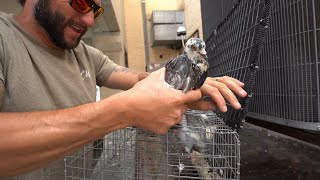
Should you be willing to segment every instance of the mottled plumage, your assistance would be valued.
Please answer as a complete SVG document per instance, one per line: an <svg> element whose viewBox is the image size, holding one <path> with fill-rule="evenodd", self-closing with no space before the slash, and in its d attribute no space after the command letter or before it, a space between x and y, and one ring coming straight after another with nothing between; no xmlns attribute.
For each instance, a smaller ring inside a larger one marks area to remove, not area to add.
<svg viewBox="0 0 320 180"><path fill-rule="evenodd" d="M165 81L172 87L179 90L186 92L190 90L200 88L203 84L207 76L208 63L205 49L206 47L205 42L198 38L190 38L186 43L185 48L183 54L172 59L165 65L166 69L165 76Z"/></svg>
<svg viewBox="0 0 320 180"><path fill-rule="evenodd" d="M184 93L190 90L199 89L203 84L206 79L207 75L208 64L206 52L205 48L206 48L205 42L198 38L191 38L186 42L183 54L172 59L165 65L166 69L165 76L165 81L173 88L183 91ZM202 152L206 149L206 144L204 141L206 133L205 134L206 129L204 128L203 123L199 124L195 124L188 122L188 118L184 118L180 124L174 129L174 133L176 134L181 144L185 147L185 151L189 154L194 150ZM201 117L198 121L201 121Z"/></svg>
<svg viewBox="0 0 320 180"><path fill-rule="evenodd" d="M197 131L197 128L195 128L188 126L186 121L187 120L183 119L180 124L180 127L176 128L174 131L178 138L180 143L184 146L185 150L188 154L191 154L194 149L198 151L202 151L202 149L205 149L205 144L202 139L201 135L202 134Z"/></svg>
<svg viewBox="0 0 320 180"><path fill-rule="evenodd" d="M203 115L186 115L181 122L174 130L174 134L176 134L181 144L185 147L185 151L189 154L191 154L194 150L200 153L207 153L211 151L212 149L212 144L211 144L214 138L214 134L217 129L217 127L216 126L208 125L208 118L207 116L202 114Z"/></svg>

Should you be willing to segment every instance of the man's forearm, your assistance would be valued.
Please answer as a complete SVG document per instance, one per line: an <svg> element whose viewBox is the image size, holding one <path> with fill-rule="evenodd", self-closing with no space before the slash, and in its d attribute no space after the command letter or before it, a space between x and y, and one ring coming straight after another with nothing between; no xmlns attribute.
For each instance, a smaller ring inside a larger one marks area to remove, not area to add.
<svg viewBox="0 0 320 180"><path fill-rule="evenodd" d="M61 110L23 113L0 113L0 151L0 176L10 176L19 174L39 168L76 150L91 141L101 137L109 132L130 126L134 126L151 132L164 134L172 126L181 121L183 115L187 109L187 104L201 99L201 92L196 90L185 93L166 86L159 80L163 75L164 68L151 74L143 80L137 83L129 90L119 93L97 102Z"/></svg>
<svg viewBox="0 0 320 180"><path fill-rule="evenodd" d="M140 81L146 78L150 73L146 72L138 72L138 80Z"/></svg>
<svg viewBox="0 0 320 180"><path fill-rule="evenodd" d="M129 70L128 68L120 66L117 66L115 70L114 71L106 81L104 85L106 87L117 89L127 90L131 88L138 82L142 80L148 76L150 74L147 72L140 72Z"/></svg>
<svg viewBox="0 0 320 180"><path fill-rule="evenodd" d="M23 173L40 167L66 155L74 151L92 141L112 131L126 127L130 124L121 120L122 113L115 111L118 109L123 109L118 101L111 97L105 100L98 102L61 110L23 113L0 113L0 134L2 138L0 138L0 177L11 176Z"/></svg>

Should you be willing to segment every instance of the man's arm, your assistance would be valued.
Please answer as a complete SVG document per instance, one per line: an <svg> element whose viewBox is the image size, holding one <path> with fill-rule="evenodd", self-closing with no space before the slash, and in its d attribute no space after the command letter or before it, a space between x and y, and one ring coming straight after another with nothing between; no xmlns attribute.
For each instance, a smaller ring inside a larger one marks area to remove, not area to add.
<svg viewBox="0 0 320 180"><path fill-rule="evenodd" d="M229 102L234 109L240 109L241 107L235 94L241 97L244 97L248 94L243 90L244 84L237 79L227 76L221 77L208 77L203 85L200 89L202 93L202 96L210 96L213 102L204 101L198 100L200 101L193 102L188 105L190 109L209 110L217 108L222 112L226 112L227 110L226 102ZM149 75L149 73L145 72L138 72L130 70L127 67L117 66L115 70L105 82L104 86L112 88L125 90L130 88L134 86L135 84Z"/></svg>
<svg viewBox="0 0 320 180"><path fill-rule="evenodd" d="M105 81L104 86L109 88L125 90L132 88L136 83L142 80L148 76L150 74L147 72L139 72L131 70L128 69L128 68L117 65L115 69L111 74L109 78Z"/></svg>
<svg viewBox="0 0 320 180"><path fill-rule="evenodd" d="M138 83L129 90L109 97L98 102L81 105L76 107L59 110L32 112L10 113L0 113L0 145L0 177L11 176L37 169L78 149L89 142L98 138L112 131L130 126L135 126L156 133L165 133L167 129L177 123L182 119L182 115L187 109L187 103L198 100L201 96L200 91L192 91L186 94L176 90L166 87L158 79L164 71L157 71ZM4 87L0 87L2 93Z"/></svg>
<svg viewBox="0 0 320 180"><path fill-rule="evenodd" d="M93 103L71 108L61 110L34 112L8 113L0 113L0 145L0 177L12 176L33 170L45 165L68 154L85 145L91 141L100 137L114 130L126 127L130 124L119 117L121 112L117 112L114 107L121 109L121 105L113 98L97 103ZM4 89L2 85L0 89Z"/></svg>

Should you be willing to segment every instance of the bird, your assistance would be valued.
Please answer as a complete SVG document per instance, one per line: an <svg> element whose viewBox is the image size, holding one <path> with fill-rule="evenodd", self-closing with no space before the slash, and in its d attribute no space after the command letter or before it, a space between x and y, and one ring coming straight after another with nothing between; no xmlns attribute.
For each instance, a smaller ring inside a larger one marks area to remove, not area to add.
<svg viewBox="0 0 320 180"><path fill-rule="evenodd" d="M168 61L165 65L165 76L164 78L166 83L171 87L175 89L180 90L185 93L191 90L199 89L204 83L207 77L207 72L209 64L208 63L208 59L206 49L205 51L206 46L205 42L199 38L189 38L184 47L184 53Z"/></svg>
<svg viewBox="0 0 320 180"><path fill-rule="evenodd" d="M211 122L213 120L204 113L195 113L191 110L185 114L182 120L179 125L175 127L173 133L177 136L180 145L184 147L185 152L188 154L188 158L191 162L193 167L198 171L200 177L208 179L218 178L220 179L221 177L218 171L214 170L211 164L212 164L207 157L212 157L213 149L215 145L213 143L215 138L213 137L218 129L217 125Z"/></svg>
<svg viewBox="0 0 320 180"><path fill-rule="evenodd" d="M205 51L206 46L205 42L199 38L190 38L183 47L184 47L184 53L168 61L165 65L165 75L164 80L170 87L175 89L180 90L185 93L191 90L199 89L203 84L207 77L208 63L208 59L206 49ZM187 122L187 118L182 118L184 119L173 128L173 133L177 136L181 144L183 144L186 152L190 155L194 148L195 149L201 152L205 148L205 144L202 140L204 134L197 131L196 127L189 126Z"/></svg>
<svg viewBox="0 0 320 180"><path fill-rule="evenodd" d="M198 131L196 127L188 126L188 125L185 118L183 118L179 125L174 129L174 133L178 138L180 143L184 146L185 152L189 155L195 150L202 152L202 150L204 150L206 146L205 142L203 141L203 137L201 136L201 132Z"/></svg>
<svg viewBox="0 0 320 180"><path fill-rule="evenodd" d="M194 151L207 154L212 150L212 143L214 139L214 135L217 129L216 125L209 124L209 117L205 114L194 114L188 113L188 114L184 116L181 122L174 128L173 133L178 137L179 143L183 145L186 153L189 155Z"/></svg>

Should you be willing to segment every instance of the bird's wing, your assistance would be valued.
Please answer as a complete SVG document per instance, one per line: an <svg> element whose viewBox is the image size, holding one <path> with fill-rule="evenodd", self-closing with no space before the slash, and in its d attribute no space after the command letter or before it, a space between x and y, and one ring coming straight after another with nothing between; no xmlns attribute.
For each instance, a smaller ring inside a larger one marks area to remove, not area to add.
<svg viewBox="0 0 320 180"><path fill-rule="evenodd" d="M206 143L204 142L206 137L205 136L205 123L203 119L200 116L196 115L186 115L186 122L188 126L194 134L195 140L195 142L193 146L194 150L198 151L199 152L204 152L206 148Z"/></svg>
<svg viewBox="0 0 320 180"><path fill-rule="evenodd" d="M191 89L193 81L190 78L191 66L191 62L186 55L181 55L171 60L165 65L166 69L165 76L165 81L174 88L179 90L183 90L185 92ZM191 88L188 89L188 87L191 87Z"/></svg>
<svg viewBox="0 0 320 180"><path fill-rule="evenodd" d="M198 66L194 65L193 67L194 77L193 79L194 83L193 81L194 87L192 88L197 89L199 89L203 84L205 81L207 77L207 71L203 72L201 72L200 68Z"/></svg>

